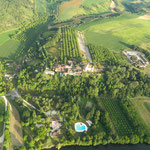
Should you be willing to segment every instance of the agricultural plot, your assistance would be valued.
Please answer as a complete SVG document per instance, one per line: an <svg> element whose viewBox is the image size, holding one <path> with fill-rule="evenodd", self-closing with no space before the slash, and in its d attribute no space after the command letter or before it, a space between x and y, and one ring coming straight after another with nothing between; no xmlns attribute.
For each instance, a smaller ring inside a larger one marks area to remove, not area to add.
<svg viewBox="0 0 150 150"><path fill-rule="evenodd" d="M72 28L66 27L62 27L61 30L60 45L60 59L62 63L66 63L68 59L69 60L73 58L75 59L79 59L80 60L81 58L79 50L79 48L77 40L77 35L76 31L71 29Z"/></svg>
<svg viewBox="0 0 150 150"><path fill-rule="evenodd" d="M80 26L78 30L82 31L86 37L87 43L90 43L94 45L100 45L105 47L106 48L111 49L117 52L118 51L119 53L119 51L129 47L131 45L135 45L140 46L144 45L144 46L149 44L150 32L150 27L149 29L150 24L150 21L146 20L139 19L139 16L135 15L123 15L113 18L98 19L90 23L84 24Z"/></svg>
<svg viewBox="0 0 150 150"><path fill-rule="evenodd" d="M117 101L110 99L104 99L103 102L104 105L109 114L112 121L117 132L119 136L128 136L132 134L133 132L133 131L126 117L121 109L119 105L119 101Z"/></svg>
<svg viewBox="0 0 150 150"><path fill-rule="evenodd" d="M150 127L150 99L146 98L141 98L143 99L136 99L132 100L135 106L137 111L141 117L144 121L147 126Z"/></svg>
<svg viewBox="0 0 150 150"><path fill-rule="evenodd" d="M14 146L19 147L24 146L23 136L22 129L20 122L20 118L19 113L12 103L11 103L10 118L10 125L11 123L10 129L11 145Z"/></svg>
<svg viewBox="0 0 150 150"><path fill-rule="evenodd" d="M113 53L106 48L100 46L96 46L89 44L88 47L90 51L92 58L93 61L96 62L100 62L100 63L112 65L117 63L117 59L115 57Z"/></svg>
<svg viewBox="0 0 150 150"><path fill-rule="evenodd" d="M93 1L89 0L71 0L69 1L63 2L59 7L59 13L58 20L61 21L67 20L72 18L72 17L81 15L86 14L91 14L102 13L111 12L110 8L111 0L91 0Z"/></svg>
<svg viewBox="0 0 150 150"><path fill-rule="evenodd" d="M2 97L0 97L0 136L2 136L3 130L3 124L4 126L3 122L3 118L5 111L5 105L4 101Z"/></svg>

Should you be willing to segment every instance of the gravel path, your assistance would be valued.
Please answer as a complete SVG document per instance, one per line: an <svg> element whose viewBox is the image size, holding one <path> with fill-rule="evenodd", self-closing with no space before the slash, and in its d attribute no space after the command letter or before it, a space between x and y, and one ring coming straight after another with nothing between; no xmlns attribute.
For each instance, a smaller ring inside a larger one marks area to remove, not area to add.
<svg viewBox="0 0 150 150"><path fill-rule="evenodd" d="M88 48L85 44L83 36L81 32L78 32L78 40L79 46L81 51L85 53L88 60L90 60L90 64L91 63L93 62Z"/></svg>
<svg viewBox="0 0 150 150"><path fill-rule="evenodd" d="M25 104L26 104L34 109L40 111L38 109L31 104L26 101L27 100L22 99ZM20 98L21 96L18 92L16 88L15 91L14 91L16 95L16 97Z"/></svg>

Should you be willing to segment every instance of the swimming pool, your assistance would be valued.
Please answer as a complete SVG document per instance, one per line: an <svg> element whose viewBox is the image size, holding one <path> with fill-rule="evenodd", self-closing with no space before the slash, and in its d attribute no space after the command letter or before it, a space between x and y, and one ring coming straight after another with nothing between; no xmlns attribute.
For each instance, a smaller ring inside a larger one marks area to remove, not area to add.
<svg viewBox="0 0 150 150"><path fill-rule="evenodd" d="M75 131L78 132L82 132L87 131L88 128L87 127L84 123L80 122L76 122L78 123L75 123Z"/></svg>

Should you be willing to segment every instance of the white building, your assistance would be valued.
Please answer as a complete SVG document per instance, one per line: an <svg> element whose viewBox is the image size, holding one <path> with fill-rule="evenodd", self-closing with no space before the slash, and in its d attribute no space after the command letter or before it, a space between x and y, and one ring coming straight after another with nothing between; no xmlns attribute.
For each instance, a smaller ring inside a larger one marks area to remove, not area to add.
<svg viewBox="0 0 150 150"><path fill-rule="evenodd" d="M50 68L46 68L44 72L46 74L55 75L55 72L50 70L48 69Z"/></svg>
<svg viewBox="0 0 150 150"><path fill-rule="evenodd" d="M89 64L87 64L84 69L84 72L94 72L94 66Z"/></svg>

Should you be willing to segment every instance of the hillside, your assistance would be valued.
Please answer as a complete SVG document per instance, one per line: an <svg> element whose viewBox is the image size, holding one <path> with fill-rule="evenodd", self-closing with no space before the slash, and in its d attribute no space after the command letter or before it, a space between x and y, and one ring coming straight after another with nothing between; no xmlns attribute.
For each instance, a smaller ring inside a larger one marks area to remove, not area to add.
<svg viewBox="0 0 150 150"><path fill-rule="evenodd" d="M36 18L42 15L47 16L54 12L53 7L53 3L54 5L56 4L50 1L44 0L0 0L0 11L1 9L0 18L0 32L4 30L5 30L16 27L22 23L24 22L28 23L34 20L36 20Z"/></svg>
<svg viewBox="0 0 150 150"><path fill-rule="evenodd" d="M58 0L8 0L0 0L0 11L1 9L0 18L1 22L0 23L0 33L4 30L11 29L17 27L22 23L25 22L31 22L32 20L36 20L36 18L42 15L46 16L53 15L56 17L58 22L65 21L72 18L73 17L81 15L97 14L101 14L111 12L122 11L120 12L128 11L132 13L147 12L149 12L149 8L150 4L149 5L149 0L141 0L137 1L131 0L113 0L115 1L109 0Z"/></svg>
<svg viewBox="0 0 150 150"><path fill-rule="evenodd" d="M0 0L0 11L1 9L0 18L1 22L0 23L0 31L4 31L2 30L9 28L13 26L19 25L21 22L25 21L29 21L34 15L35 8L34 7L34 1L30 0L11 0L13 1L7 0Z"/></svg>
<svg viewBox="0 0 150 150"><path fill-rule="evenodd" d="M0 9L1 7L0 22L0 95L4 95L0 99L0 136L2 135L4 126L6 127L4 133L5 136L3 145L5 150L38 150L54 148L61 150L61 147L74 145L77 146L120 145L125 145L129 147L134 144L150 144L150 45L149 41L150 37L150 0L4 0L0 0ZM8 110L4 111L6 101L8 105Z"/></svg>
<svg viewBox="0 0 150 150"><path fill-rule="evenodd" d="M110 0L75 0L68 0L70 1L65 1L59 5L58 21L63 21L71 19L73 17L75 17L81 15L98 14L102 14L112 12L119 12L126 13L124 12L137 13L143 13L148 12L150 11L149 9L150 3L149 5L149 0L112 0L114 1Z"/></svg>
<svg viewBox="0 0 150 150"><path fill-rule="evenodd" d="M111 12L110 6L112 1L110 0L91 0L93 1L89 0L72 0L68 1L64 1L59 7L59 11L58 20L61 21L67 20L72 18L73 17L81 15L96 14L104 13L109 12Z"/></svg>

